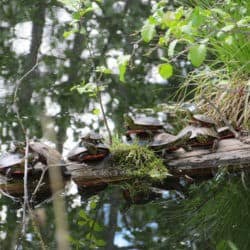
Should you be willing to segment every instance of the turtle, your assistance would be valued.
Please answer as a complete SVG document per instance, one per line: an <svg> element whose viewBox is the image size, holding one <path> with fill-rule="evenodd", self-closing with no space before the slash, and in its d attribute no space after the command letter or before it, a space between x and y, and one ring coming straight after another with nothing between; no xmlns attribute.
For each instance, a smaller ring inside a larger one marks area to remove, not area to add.
<svg viewBox="0 0 250 250"><path fill-rule="evenodd" d="M188 149L188 147L206 147L211 148L212 152L213 152L217 149L219 136L218 135L217 131L213 128L215 127L199 127L191 125L189 125L181 130L178 134L177 136L182 136L188 132L189 130L191 133L191 135L189 139L186 143L186 148L183 146L187 151Z"/></svg>
<svg viewBox="0 0 250 250"><path fill-rule="evenodd" d="M213 119L205 115L201 114L194 114L192 117L192 121L190 123L193 125L205 127L213 127L215 128L217 124L216 123Z"/></svg>
<svg viewBox="0 0 250 250"><path fill-rule="evenodd" d="M160 133L154 136L154 138L153 142L149 144L149 147L154 150L159 150L163 149L166 151L171 151L176 150L186 144L186 143L189 139L192 133L191 131L186 131L186 132L176 136L168 133L162 132L164 133Z"/></svg>
<svg viewBox="0 0 250 250"><path fill-rule="evenodd" d="M74 147L68 154L67 159L71 161L75 161L81 163L88 161L98 160L102 160L103 159L109 154L109 150L108 146L102 143L98 143L96 144L89 142L80 141L77 146Z"/></svg>
<svg viewBox="0 0 250 250"><path fill-rule="evenodd" d="M221 127L217 129L218 134L220 139L222 139L235 138L235 134L232 132L228 126L223 126L225 127Z"/></svg>
<svg viewBox="0 0 250 250"><path fill-rule="evenodd" d="M6 174L7 176L11 176L13 174L19 174L23 175L24 173L24 155L23 155L19 153L5 153L7 154L3 154L0 158L0 172Z"/></svg>
<svg viewBox="0 0 250 250"><path fill-rule="evenodd" d="M103 143L103 136L97 133L92 132L88 132L88 133L81 136L81 141L83 142L87 142L95 144Z"/></svg>
<svg viewBox="0 0 250 250"><path fill-rule="evenodd" d="M164 131L164 123L161 122L156 118L148 116L142 117L133 117L127 114L124 115L125 126L127 130L126 134L127 138L131 140L131 136L129 135L133 134L145 136L151 136L156 133Z"/></svg>
<svg viewBox="0 0 250 250"><path fill-rule="evenodd" d="M65 162L62 158L62 155L55 149L49 146L44 143L40 142L30 142L29 145L29 149L32 154L33 154L33 158L32 165L33 167L39 162L46 166L53 165L59 167L61 167L62 173L65 177L66 176L70 175L67 171L65 164Z"/></svg>

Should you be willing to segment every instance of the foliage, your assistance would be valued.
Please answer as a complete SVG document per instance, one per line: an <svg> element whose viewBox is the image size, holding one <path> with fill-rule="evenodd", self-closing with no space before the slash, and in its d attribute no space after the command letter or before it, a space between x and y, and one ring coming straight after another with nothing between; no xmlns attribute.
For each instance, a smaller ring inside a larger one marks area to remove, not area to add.
<svg viewBox="0 0 250 250"><path fill-rule="evenodd" d="M77 222L79 230L80 230L86 233L85 234L84 238L78 239L74 239L72 236L70 240L75 249L79 249L86 248L91 249L95 249L98 247L104 247L106 243L105 242L100 236L100 232L102 232L104 228L97 220L96 215L98 211L98 207L99 197L97 196L92 196L89 200L88 204L89 208L89 211L85 211L83 208L79 211L78 216L78 220Z"/></svg>
<svg viewBox="0 0 250 250"><path fill-rule="evenodd" d="M144 42L153 44L158 47L167 48L168 52L164 54L170 63L186 54L194 67L199 67L205 62L212 67L216 67L221 62L231 73L235 70L245 73L249 73L250 67L249 63L250 49L250 45L246 38L249 33L250 15L250 10L247 1L229 0L222 6L218 1L211 1L209 5L201 1L196 3L194 7L189 5L172 10L166 10L167 1L163 0L153 6L152 13L147 20L141 30L141 36ZM213 62L210 63L212 57Z"/></svg>

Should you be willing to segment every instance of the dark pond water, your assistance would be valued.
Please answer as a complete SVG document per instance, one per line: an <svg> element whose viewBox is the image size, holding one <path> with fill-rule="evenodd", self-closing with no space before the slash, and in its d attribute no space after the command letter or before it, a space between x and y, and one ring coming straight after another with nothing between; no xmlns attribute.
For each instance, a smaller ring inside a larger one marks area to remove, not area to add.
<svg viewBox="0 0 250 250"><path fill-rule="evenodd" d="M126 84L120 83L118 75L113 75L100 80L108 86L103 95L108 122L114 134L123 132L123 114L132 108L150 108L160 103L168 101L174 94L188 68L182 60L176 62L177 76L167 82L160 78L155 68L164 52L159 49L153 50L150 56L145 56L149 46L133 46L139 40L135 33L141 26L144 20L150 13L151 5L155 1L116 1L106 0L101 10L96 10L95 14L86 17L81 25L87 30L82 34L78 33L65 39L62 34L68 29L71 18L69 11L56 1L48 0L41 1L37 0L13 1L2 0L0 4L0 53L0 134L1 150L5 150L12 140L25 140L17 114L17 110L25 128L29 130L31 138L36 138L51 142L65 155L78 139L79 135L85 131L94 130L107 135L101 115L93 114L93 110L100 108L96 100L71 90L74 85L96 79L94 66L105 65L117 72L117 57L122 54L129 54L133 51L133 60L126 76ZM121 186L111 186L95 195L89 196L73 186L65 195L72 249L245 249L249 249L249 199L248 190L239 178L225 176L193 188L189 195L173 191L165 191L163 197L141 204L128 205L123 195ZM22 226L20 205L1 194L0 205L0 249L16 249ZM35 209L41 219L39 227L43 241L49 249L56 249L55 228L52 202L47 199ZM41 249L41 242L30 221L21 249ZM20 83L21 77L34 66L34 70ZM90 56L89 47L95 52ZM18 86L16 98L13 93Z"/></svg>

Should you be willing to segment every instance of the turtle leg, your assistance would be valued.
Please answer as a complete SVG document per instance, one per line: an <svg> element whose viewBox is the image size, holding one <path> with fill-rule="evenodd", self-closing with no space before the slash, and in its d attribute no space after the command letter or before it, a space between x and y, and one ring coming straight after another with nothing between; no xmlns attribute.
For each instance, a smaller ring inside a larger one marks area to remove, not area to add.
<svg viewBox="0 0 250 250"><path fill-rule="evenodd" d="M216 138L213 142L211 150L211 153L217 152L215 151L219 148L218 147L219 140L217 139Z"/></svg>
<svg viewBox="0 0 250 250"><path fill-rule="evenodd" d="M183 147L185 151L188 152L192 151L192 146L190 145L182 145L182 149Z"/></svg>
<svg viewBox="0 0 250 250"><path fill-rule="evenodd" d="M10 168L8 168L5 173L6 176L8 180L11 180L12 178L12 169Z"/></svg>

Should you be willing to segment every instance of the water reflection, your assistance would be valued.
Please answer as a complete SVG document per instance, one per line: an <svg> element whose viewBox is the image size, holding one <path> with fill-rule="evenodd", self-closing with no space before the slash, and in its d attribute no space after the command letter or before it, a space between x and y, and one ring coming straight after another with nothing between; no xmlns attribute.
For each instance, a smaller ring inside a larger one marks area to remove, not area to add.
<svg viewBox="0 0 250 250"><path fill-rule="evenodd" d="M134 31L139 30L145 18L149 16L152 1L119 1L107 0L103 9L92 16L86 16L83 26L88 32L77 33L65 39L63 35L71 20L70 12L55 1L28 0L24 1L14 0L10 1L1 1L0 16L0 27L1 31L0 49L3 54L0 61L1 76L0 81L0 135L1 149L4 150L11 141L24 139L15 111L18 107L24 126L30 130L31 137L52 141L65 156L81 133L90 130L98 130L104 135L103 117L92 114L92 110L99 107L94 100L85 95L80 95L75 91L71 91L72 86L85 80L86 82L95 77L93 66L108 65L113 71L117 70L116 59L118 55L129 53L134 50L134 60L131 68L126 76L126 84L121 84L116 75L101 80L108 86L104 96L105 107L112 132L122 132L123 114L133 107L138 108L153 107L157 104L168 100L183 79L179 76L172 79L167 83L156 74L155 65L164 51L158 50L149 57L144 57L149 47L142 44L139 48L133 45L139 38L132 35ZM236 179L230 183L226 180L220 184L212 183L197 188L194 195L184 201L176 192L167 191L163 198L143 204L133 204L128 208L119 187L110 187L91 197L75 187L67 197L67 209L70 227L71 243L75 249L217 249L249 249L248 235L249 215L248 211L249 203L248 193ZM0 205L0 249L14 249L20 238L21 222L21 205L1 194ZM39 204L38 208L44 211L45 219L41 222L37 222L43 239L49 249L56 249L54 218L51 200ZM41 241L30 219L23 249L41 248ZM38 63L36 68L20 85L17 104L13 106L13 91L16 80ZM189 66L182 61L176 65L176 70L186 74ZM90 59L89 46L95 51L94 57Z"/></svg>

